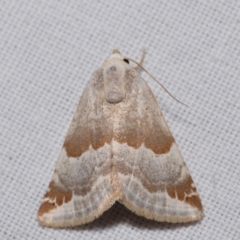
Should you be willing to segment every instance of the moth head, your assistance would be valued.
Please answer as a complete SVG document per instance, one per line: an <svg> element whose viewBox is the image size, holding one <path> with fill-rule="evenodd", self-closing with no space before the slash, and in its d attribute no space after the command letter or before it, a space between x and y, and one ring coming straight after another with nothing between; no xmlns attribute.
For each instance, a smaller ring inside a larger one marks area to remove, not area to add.
<svg viewBox="0 0 240 240"><path fill-rule="evenodd" d="M103 62L102 67L103 67L109 64L110 63L114 62L123 63L126 67L129 63L129 60L124 58L118 49L114 49L112 52L112 54Z"/></svg>
<svg viewBox="0 0 240 240"><path fill-rule="evenodd" d="M120 102L124 99L126 94L125 87L125 73L128 68L130 68L129 64L124 60L126 60L116 48L112 52L111 56L104 61L101 67L103 69L104 83L105 100L109 103L115 104Z"/></svg>

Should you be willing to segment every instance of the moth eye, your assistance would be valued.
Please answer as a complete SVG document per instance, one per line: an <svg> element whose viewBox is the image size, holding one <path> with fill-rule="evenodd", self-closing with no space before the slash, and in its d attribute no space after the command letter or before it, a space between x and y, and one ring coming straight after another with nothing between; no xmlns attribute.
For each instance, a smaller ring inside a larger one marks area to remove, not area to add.
<svg viewBox="0 0 240 240"><path fill-rule="evenodd" d="M129 64L129 60L127 59L123 59L125 62Z"/></svg>

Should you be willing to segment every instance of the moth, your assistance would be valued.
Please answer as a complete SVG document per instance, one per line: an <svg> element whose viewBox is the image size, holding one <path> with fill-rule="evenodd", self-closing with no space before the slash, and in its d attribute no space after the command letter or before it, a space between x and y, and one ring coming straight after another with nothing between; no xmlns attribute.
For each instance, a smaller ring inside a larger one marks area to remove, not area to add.
<svg viewBox="0 0 240 240"><path fill-rule="evenodd" d="M84 224L92 221L109 209L117 200L138 215L158 221L174 222L187 222L199 220L203 215L203 209L199 195L186 165L155 98L149 87L140 74L137 68L130 65L128 59L124 58L118 50L113 50L112 55L104 61L100 68L94 72L83 93L72 121L58 158L54 172L47 191L42 201L37 216L40 224L53 227L64 227Z"/></svg>

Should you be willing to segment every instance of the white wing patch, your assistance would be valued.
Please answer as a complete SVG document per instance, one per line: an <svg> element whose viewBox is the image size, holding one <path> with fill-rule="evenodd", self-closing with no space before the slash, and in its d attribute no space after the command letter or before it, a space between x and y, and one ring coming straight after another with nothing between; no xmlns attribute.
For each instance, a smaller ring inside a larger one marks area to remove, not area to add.
<svg viewBox="0 0 240 240"><path fill-rule="evenodd" d="M44 198L38 213L38 219L43 225L52 226L69 226L82 224L93 220L100 215L112 205L117 198L117 196L111 184L111 158L109 149L109 145L105 144L104 146L95 151L91 147L78 158L68 157L64 148L62 149L50 184L49 189Z"/></svg>
<svg viewBox="0 0 240 240"><path fill-rule="evenodd" d="M169 152L161 155L156 155L152 150L148 149L143 145L138 149L131 148L125 144L118 144L117 142L114 144L118 145L118 153L115 154L116 164L119 171L118 176L119 181L122 191L122 197L120 200L125 206L134 212L149 219L153 219L158 221L179 222L186 222L200 219L202 215L202 209L197 191L194 186L191 185L192 181L187 168L182 159L175 143L174 142Z"/></svg>

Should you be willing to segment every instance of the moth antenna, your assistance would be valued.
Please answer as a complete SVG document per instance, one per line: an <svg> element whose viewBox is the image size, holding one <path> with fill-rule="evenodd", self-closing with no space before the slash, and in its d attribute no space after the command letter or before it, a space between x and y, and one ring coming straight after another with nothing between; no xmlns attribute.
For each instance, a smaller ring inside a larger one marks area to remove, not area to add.
<svg viewBox="0 0 240 240"><path fill-rule="evenodd" d="M144 59L145 58L146 50L144 47L142 50L142 53L141 58L139 63L137 64L140 64L136 66L135 69L137 71L139 71L141 68L139 65L141 65L142 67Z"/></svg>
<svg viewBox="0 0 240 240"><path fill-rule="evenodd" d="M189 107L188 105L182 102L175 97L165 88L163 84L162 84L149 72L142 66L142 63L144 59L145 53L145 49L143 49L142 57L140 61L140 63L139 63L133 59L128 57L123 57L126 59L133 62L138 65L138 67L134 69L138 70L139 68L139 67L144 70L147 74L161 86L170 96L178 102L188 107Z"/></svg>

